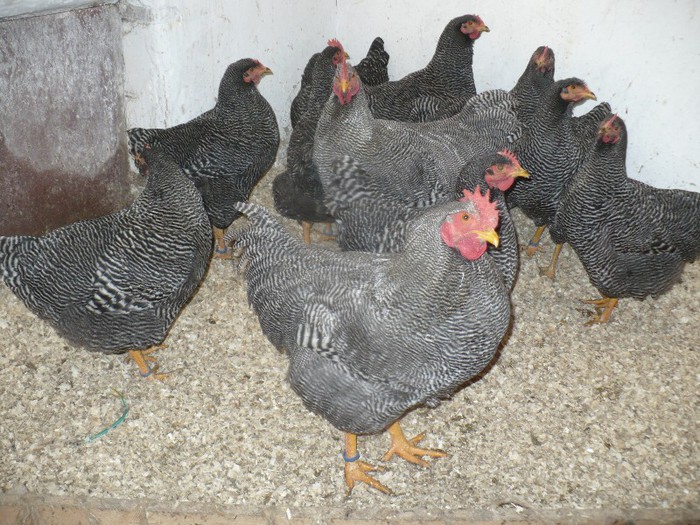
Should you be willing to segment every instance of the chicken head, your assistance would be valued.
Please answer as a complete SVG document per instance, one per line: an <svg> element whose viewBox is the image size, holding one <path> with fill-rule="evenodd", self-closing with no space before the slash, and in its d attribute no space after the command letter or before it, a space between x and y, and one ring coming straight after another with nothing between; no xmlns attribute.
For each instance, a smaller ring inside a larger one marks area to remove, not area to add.
<svg viewBox="0 0 700 525"><path fill-rule="evenodd" d="M508 190L513 184L517 177L529 178L529 174L520 164L516 156L508 150L504 149L498 153L504 160L492 164L486 171L485 179L489 187L498 189L502 191Z"/></svg>
<svg viewBox="0 0 700 525"><path fill-rule="evenodd" d="M468 15L465 20L460 27L460 31L471 39L474 40L478 39L481 35L482 32L489 32L490 30L484 23L482 19L477 15Z"/></svg>
<svg viewBox="0 0 700 525"><path fill-rule="evenodd" d="M597 100L595 95L587 86L584 82L578 79L571 79L570 82L566 83L565 87L561 89L560 96L564 101L577 103L588 99Z"/></svg>
<svg viewBox="0 0 700 525"><path fill-rule="evenodd" d="M622 132L622 128L621 121L616 114L611 117L603 121L599 127L598 132L598 140L606 144L616 144L620 139Z"/></svg>
<svg viewBox="0 0 700 525"><path fill-rule="evenodd" d="M446 245L457 250L465 258L472 261L481 257L487 248L487 242L497 247L499 243L499 238L495 230L499 221L499 215L496 203L490 201L490 193L488 189L483 196L478 185L473 193L467 190L463 190L464 197L460 201L469 203L467 211L449 214L441 226L441 236Z"/></svg>
<svg viewBox="0 0 700 525"><path fill-rule="evenodd" d="M258 60L254 60L255 64L243 73L243 81L247 83L253 83L256 85L258 85L262 77L268 74L272 74L272 70L264 65Z"/></svg>
<svg viewBox="0 0 700 525"><path fill-rule="evenodd" d="M348 64L344 61L336 68L336 72L333 83L333 92L338 98L341 105L345 105L349 103L360 88L360 81L358 75L352 68L348 68Z"/></svg>
<svg viewBox="0 0 700 525"><path fill-rule="evenodd" d="M330 39L327 43L328 46L336 48L338 50L335 54L332 59L332 64L335 66L345 61L349 57L348 53L344 51L343 45L336 39Z"/></svg>

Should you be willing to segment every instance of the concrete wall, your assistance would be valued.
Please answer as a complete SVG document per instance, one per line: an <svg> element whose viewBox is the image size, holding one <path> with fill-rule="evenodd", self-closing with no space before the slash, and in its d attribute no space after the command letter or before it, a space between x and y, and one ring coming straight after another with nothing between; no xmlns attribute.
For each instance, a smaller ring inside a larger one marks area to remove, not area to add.
<svg viewBox="0 0 700 525"><path fill-rule="evenodd" d="M125 41L127 126L169 126L192 118L213 105L219 80L227 64L244 56L254 56L273 69L275 76L265 78L259 88L276 110L284 141L289 131L288 109L309 55L323 47L328 38L337 36L355 61L360 61L374 36L381 35L391 56L390 76L395 79L426 64L433 52L437 38L448 19L470 12L480 14L491 29L476 45L474 70L478 90L513 87L535 47L545 44L556 50L557 78L576 76L586 80L601 100L606 100L627 120L630 136L629 175L659 187L678 187L700 191L700 162L694 151L700 125L695 86L700 85L700 21L697 0L678 0L661 4L652 0L596 0L564 4L543 0L487 0L426 2L422 0L303 0L292 2L241 0L233 3L219 0L201 4L194 0L141 0L127 18ZM579 109L586 111L592 102Z"/></svg>
<svg viewBox="0 0 700 525"><path fill-rule="evenodd" d="M106 214L125 205L130 199L130 181L123 129L123 60L121 52L121 21L116 6L102 6L50 15L16 19L0 19L0 234L36 234L77 220Z"/></svg>

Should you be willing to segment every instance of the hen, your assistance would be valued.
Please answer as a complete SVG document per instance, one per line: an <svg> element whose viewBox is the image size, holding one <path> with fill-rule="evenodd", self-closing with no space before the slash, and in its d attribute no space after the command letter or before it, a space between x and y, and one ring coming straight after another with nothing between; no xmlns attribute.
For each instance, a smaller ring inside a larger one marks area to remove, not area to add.
<svg viewBox="0 0 700 525"><path fill-rule="evenodd" d="M434 203L437 195L450 195L454 193L456 178L463 166L472 159L485 155L493 154L507 146L521 134L521 125L510 108L511 100L506 91L488 91L471 98L457 115L438 121L423 123L407 123L374 118L369 108L364 88L351 65L344 63L338 66L333 84L334 96L329 98L319 120L314 141L314 158L322 184L325 188L335 160L345 154L353 158L373 177L377 178L384 193L410 205L423 206Z"/></svg>
<svg viewBox="0 0 700 525"><path fill-rule="evenodd" d="M368 174L350 157L345 156L334 164L334 175L327 189L326 198L329 210L337 222L338 230L337 241L342 250L369 251L377 253L390 253L402 251L405 241L406 231L412 222L426 212L426 208L413 207L384 195L374 179ZM475 191L476 187L489 186L492 195L500 210L499 247L489 246L488 251L500 269L508 290L512 290L519 262L518 243L515 228L506 206L503 192L510 188L516 177L528 176L512 153L505 150L497 154L476 159L464 167L458 178L453 193L438 197L438 203L443 204L463 196L463 190Z"/></svg>
<svg viewBox="0 0 700 525"><path fill-rule="evenodd" d="M141 351L161 343L179 312L195 291L203 277L212 249L211 227L199 193L170 157L157 150L144 149L141 153L148 175L145 188L130 207L103 217L74 223L55 230L42 237L0 237L0 267L5 284L37 315L49 321L61 335L73 343L93 351L116 353L128 351L139 367L143 376L158 376L147 362L153 360Z"/></svg>
<svg viewBox="0 0 700 525"><path fill-rule="evenodd" d="M316 166L313 161L314 137L319 117L325 103L332 91L332 86L336 65L344 61L346 55L340 42L336 40L330 40L327 46L314 62L313 71L308 77L310 81L306 88L303 112L299 114L297 123L292 131L287 151L286 170L277 176L273 182L272 193L276 210L284 216L302 222L305 242L311 242L311 228L313 223L329 223L333 221L323 203L323 191Z"/></svg>
<svg viewBox="0 0 700 525"><path fill-rule="evenodd" d="M465 15L452 20L447 24L439 38L434 54L430 61L423 69L413 72L399 80L391 81L368 88L369 105L374 116L378 118L411 122L424 122L446 117L459 111L464 103L476 93L472 67L474 42L485 32L490 31L479 16L473 15Z"/></svg>
<svg viewBox="0 0 700 525"><path fill-rule="evenodd" d="M598 313L589 323L607 323L619 298L630 297L642 299L649 295L655 297L665 292L679 279L685 263L693 261L700 253L700 194L691 191L658 189L627 177L626 168L627 132L624 120L614 115L601 123L595 146L583 165L564 191L559 209L551 228L552 237L571 244L585 268L591 282L603 296L602 300L588 301L596 306Z"/></svg>
<svg viewBox="0 0 700 525"><path fill-rule="evenodd" d="M236 234L237 244L244 248L243 261L247 261L248 297L266 337L289 357L289 381L308 409L326 418L335 427L346 434L345 480L349 490L359 481L387 493L389 489L366 473L374 467L357 459L357 434L372 434L388 429L393 443L384 460L395 454L420 465L428 465L420 456L443 456L443 452L415 447L422 436L406 440L398 421L408 411L423 404L432 408L488 365L509 326L510 298L492 258L486 253L486 242L497 243L498 212L494 203L477 191L462 202L454 202L431 208L408 229L404 252L397 254L375 254L356 252L336 252L292 238L265 209L248 202L236 206L250 218L248 229Z"/></svg>
<svg viewBox="0 0 700 525"><path fill-rule="evenodd" d="M342 45L337 39L331 39L324 50L313 55L307 63L303 72L299 91L292 101L290 111L290 117L292 128L296 127L301 117L309 110L320 110L331 91L331 84L336 65L348 57ZM325 92L318 92L318 86L325 86ZM321 99L320 94L324 95Z"/></svg>
<svg viewBox="0 0 700 525"><path fill-rule="evenodd" d="M146 145L167 152L199 189L214 231L217 255L229 257L230 253L223 241L223 232L239 215L232 206L238 201L246 200L254 186L274 162L280 138L276 117L270 105L258 91L257 86L262 76L272 72L257 60L246 58L229 65L220 83L217 102L214 108L186 123L165 129L151 129L135 128L128 130L130 152L137 161Z"/></svg>
<svg viewBox="0 0 700 525"><path fill-rule="evenodd" d="M532 55L525 70L518 80L515 86L511 89L510 94L515 100L515 111L520 121L527 125L531 123L544 95L554 81L554 54L551 48L540 45Z"/></svg>
<svg viewBox="0 0 700 525"><path fill-rule="evenodd" d="M575 78L570 78L554 82L547 91L530 125L515 147L518 158L531 177L526 183L516 182L508 195L510 206L519 206L538 228L527 250L528 255L533 255L537 249L539 240L547 225L551 223L558 207L560 196L565 186L581 165L591 144L576 134L572 123L571 106L587 99L596 98L583 81ZM560 245L555 252L557 256Z"/></svg>

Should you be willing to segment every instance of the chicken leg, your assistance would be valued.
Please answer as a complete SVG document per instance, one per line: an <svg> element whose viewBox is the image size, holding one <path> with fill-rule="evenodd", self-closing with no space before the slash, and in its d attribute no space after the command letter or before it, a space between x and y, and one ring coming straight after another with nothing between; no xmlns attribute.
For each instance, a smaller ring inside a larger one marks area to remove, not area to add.
<svg viewBox="0 0 700 525"><path fill-rule="evenodd" d="M387 429L392 439L392 445L388 452L383 456L382 461L387 461L395 454L412 463L425 467L430 467L429 463L421 458L421 456L440 457L446 457L447 453L441 450L433 449L424 449L413 446L419 443L425 436L424 432L408 440L405 436L397 420Z"/></svg>
<svg viewBox="0 0 700 525"><path fill-rule="evenodd" d="M558 258L563 246L563 242L562 244L556 244L549 266L546 268L540 268L540 275L545 276L549 278L554 282L556 271L556 266Z"/></svg>
<svg viewBox="0 0 700 525"><path fill-rule="evenodd" d="M232 251L227 247L226 242L224 238L225 230L213 226L213 233L215 242L214 247L214 257L221 259L232 259Z"/></svg>
<svg viewBox="0 0 700 525"><path fill-rule="evenodd" d="M161 373L157 372L159 366L157 363L155 358L149 355L162 348L166 345L158 345L145 350L129 350L128 355L136 364L139 368L140 374L143 378L163 380L168 374L166 373ZM149 363L154 363L152 367Z"/></svg>
<svg viewBox="0 0 700 525"><path fill-rule="evenodd" d="M350 494L356 482L363 482L380 491L386 494L393 494L390 489L372 477L367 474L367 472L378 471L382 469L360 460L359 459L360 455L357 451L357 434L345 433L345 449L343 453L343 457L345 461L345 480L347 487L347 493Z"/></svg>
<svg viewBox="0 0 700 525"><path fill-rule="evenodd" d="M618 305L618 298L612 298L603 296L605 297L598 300L584 300L583 303L594 305L597 312L585 325L600 324L608 322L613 310Z"/></svg>
<svg viewBox="0 0 700 525"><path fill-rule="evenodd" d="M526 255L532 257L536 252L540 250L539 243L541 238L546 228L546 224L537 228L525 251Z"/></svg>

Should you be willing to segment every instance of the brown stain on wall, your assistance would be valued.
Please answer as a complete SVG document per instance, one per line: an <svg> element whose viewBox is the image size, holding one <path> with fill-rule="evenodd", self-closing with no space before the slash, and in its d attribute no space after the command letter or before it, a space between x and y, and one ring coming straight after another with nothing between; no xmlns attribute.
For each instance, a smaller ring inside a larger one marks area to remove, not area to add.
<svg viewBox="0 0 700 525"><path fill-rule="evenodd" d="M104 168L90 177L77 173L69 173L55 169L37 172L30 163L11 154L0 136L0 235L40 235L66 224L107 214L128 205L132 199L129 189L122 180L121 174L125 168L126 148L122 147L105 163Z"/></svg>

